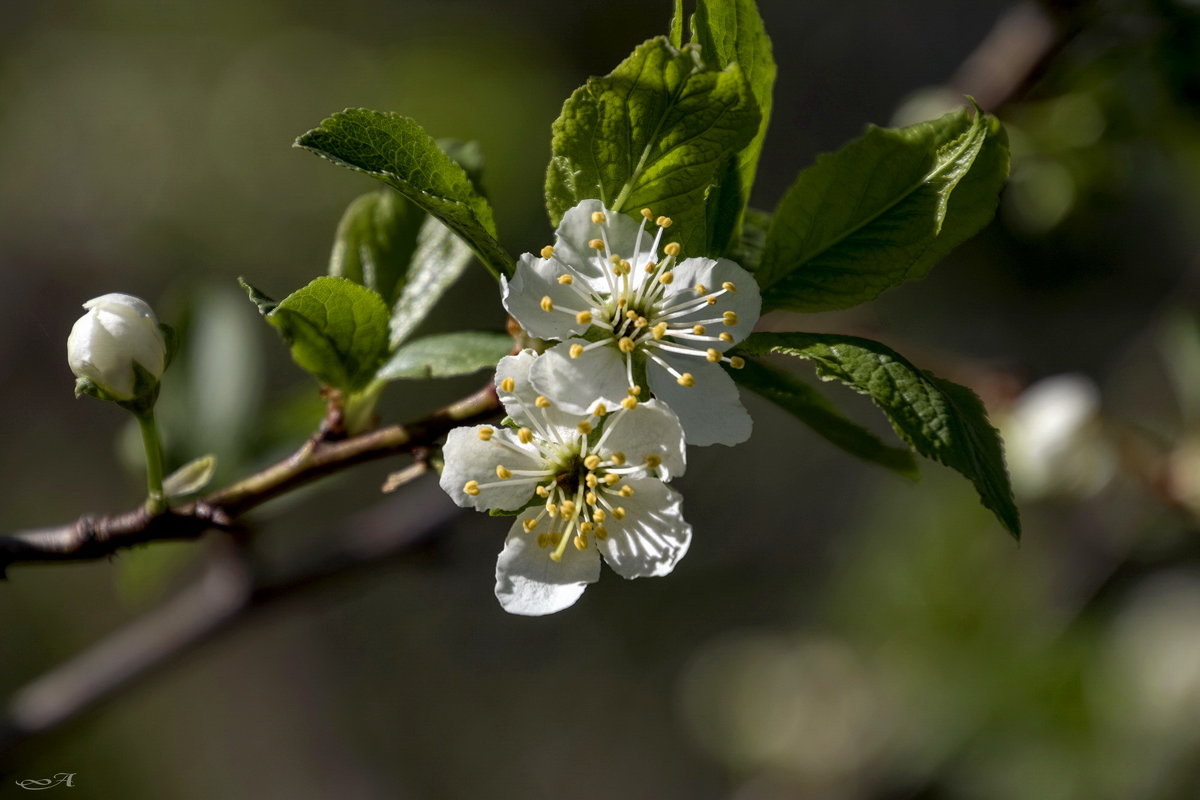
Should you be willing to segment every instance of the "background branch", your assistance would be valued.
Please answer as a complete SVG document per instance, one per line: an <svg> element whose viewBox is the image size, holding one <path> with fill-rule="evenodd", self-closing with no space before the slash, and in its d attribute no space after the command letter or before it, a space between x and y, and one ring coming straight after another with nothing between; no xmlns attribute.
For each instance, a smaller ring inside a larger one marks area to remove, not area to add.
<svg viewBox="0 0 1200 800"><path fill-rule="evenodd" d="M209 558L200 577L153 610L15 692L0 716L0 772L6 771L21 743L51 731L117 694L121 690L208 641L250 620L259 611L289 597L324 586L368 566L413 553L439 535L458 511L446 498L434 481L419 482L398 493L396 498L357 515L320 538L322 546L305 553L284 566L271 569L257 563L250 553L228 541ZM398 514L398 505L409 511Z"/></svg>

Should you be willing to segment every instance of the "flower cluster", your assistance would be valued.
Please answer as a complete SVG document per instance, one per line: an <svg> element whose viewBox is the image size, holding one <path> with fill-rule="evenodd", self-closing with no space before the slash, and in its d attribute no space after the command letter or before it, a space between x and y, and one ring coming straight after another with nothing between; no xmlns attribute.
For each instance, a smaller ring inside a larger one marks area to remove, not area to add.
<svg viewBox="0 0 1200 800"><path fill-rule="evenodd" d="M553 245L521 258L511 280L501 279L504 307L533 336L559 342L540 355L529 349L501 360L496 373L497 392L509 416L506 425L456 429L447 438L441 486L461 506L516 515L496 568L496 595L507 612L529 615L549 614L570 606L599 575L601 558L625 578L667 575L688 550L692 531L681 515L681 497L665 483L685 469L685 445L736 444L748 438L752 423L724 366L742 368L742 359L725 353L753 329L762 307L758 286L748 272L729 259L682 258L679 243L662 241L672 221L643 208L640 221L608 210L597 200L586 200L564 214Z"/></svg>

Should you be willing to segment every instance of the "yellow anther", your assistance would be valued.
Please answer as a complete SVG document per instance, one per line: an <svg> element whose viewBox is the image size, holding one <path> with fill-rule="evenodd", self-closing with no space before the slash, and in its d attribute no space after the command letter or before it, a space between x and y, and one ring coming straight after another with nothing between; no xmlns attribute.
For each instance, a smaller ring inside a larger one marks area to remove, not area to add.
<svg viewBox="0 0 1200 800"><path fill-rule="evenodd" d="M604 213L600 211L594 211L591 215L591 219L592 223L598 225L604 223L606 220Z"/></svg>
<svg viewBox="0 0 1200 800"><path fill-rule="evenodd" d="M620 520L624 520L626 516L626 512L624 508L619 506L612 509L612 515L615 519Z"/></svg>
<svg viewBox="0 0 1200 800"><path fill-rule="evenodd" d="M554 252L553 246L547 245L541 249L540 254L542 258L547 259L553 256Z"/></svg>
<svg viewBox="0 0 1200 800"><path fill-rule="evenodd" d="M648 261L644 268L645 272L650 273L654 272L657 268L657 263L653 261Z"/></svg>
<svg viewBox="0 0 1200 800"><path fill-rule="evenodd" d="M620 263L620 267L622 268L623 274L628 274L632 271L632 267L631 263L627 260L622 260Z"/></svg>
<svg viewBox="0 0 1200 800"><path fill-rule="evenodd" d="M635 344L632 338L628 337L621 337L618 341L618 346L621 352L628 354L632 352L635 348Z"/></svg>
<svg viewBox="0 0 1200 800"><path fill-rule="evenodd" d="M665 322L659 322L651 329L653 337L657 340L661 340L666 335L668 328L668 324Z"/></svg>
<svg viewBox="0 0 1200 800"><path fill-rule="evenodd" d="M553 503L546 503L546 511L550 517L557 517L559 511L559 507Z"/></svg>
<svg viewBox="0 0 1200 800"><path fill-rule="evenodd" d="M540 497L544 498L548 498L551 492L543 485L538 485L535 490L535 493Z"/></svg>
<svg viewBox="0 0 1200 800"><path fill-rule="evenodd" d="M703 295L708 293L708 288L704 284L698 283L694 286L694 290L697 295Z"/></svg>
<svg viewBox="0 0 1200 800"><path fill-rule="evenodd" d="M554 309L554 305L552 299L548 296L543 296L540 302L540 306L543 311L548 312L552 312Z"/></svg>
<svg viewBox="0 0 1200 800"><path fill-rule="evenodd" d="M706 304L710 306L717 304L717 296L710 296L706 298Z"/></svg>
<svg viewBox="0 0 1200 800"><path fill-rule="evenodd" d="M690 372L686 372L677 377L677 383L682 386L687 387L693 387L695 384L694 376Z"/></svg>
<svg viewBox="0 0 1200 800"><path fill-rule="evenodd" d="M627 410L631 410L637 406L637 399L632 396L628 396L622 400L620 404L623 408Z"/></svg>
<svg viewBox="0 0 1200 800"><path fill-rule="evenodd" d="M478 482L475 480L470 480L464 484L463 490L467 495L476 496L480 494L480 490Z"/></svg>
<svg viewBox="0 0 1200 800"><path fill-rule="evenodd" d="M609 256L609 263L615 266L619 265L622 260L619 254L613 254Z"/></svg>
<svg viewBox="0 0 1200 800"><path fill-rule="evenodd" d="M591 506L595 506L597 503L597 497L595 493L588 491L585 496L585 501L587 505Z"/></svg>
<svg viewBox="0 0 1200 800"><path fill-rule="evenodd" d="M592 533L595 527L594 523L589 521L585 521L580 524L579 529L581 534L585 536Z"/></svg>
<svg viewBox="0 0 1200 800"><path fill-rule="evenodd" d="M548 408L551 404L549 400L543 395L538 395L535 400L535 406L539 408Z"/></svg>
<svg viewBox="0 0 1200 800"><path fill-rule="evenodd" d="M592 315L589 311L585 311L581 311L576 314L576 323L582 325L592 323Z"/></svg>
<svg viewBox="0 0 1200 800"><path fill-rule="evenodd" d="M606 518L606 513L602 508L597 508L593 510L592 519L593 523L599 523L603 522Z"/></svg>
<svg viewBox="0 0 1200 800"><path fill-rule="evenodd" d="M733 343L733 336L728 332L721 332L718 338L722 341L728 343Z"/></svg>
<svg viewBox="0 0 1200 800"><path fill-rule="evenodd" d="M536 539L536 543L538 547L544 549L550 545L551 535L546 532L541 532Z"/></svg>
<svg viewBox="0 0 1200 800"><path fill-rule="evenodd" d="M594 453L587 456L584 460L585 467L589 470L595 470L601 464L601 458Z"/></svg>
<svg viewBox="0 0 1200 800"><path fill-rule="evenodd" d="M707 332L705 326L699 324L694 326L692 330L695 335L703 335Z"/></svg>
<svg viewBox="0 0 1200 800"><path fill-rule="evenodd" d="M734 356L729 359L730 366L734 369L741 369L745 367L745 361L742 357Z"/></svg>
<svg viewBox="0 0 1200 800"><path fill-rule="evenodd" d="M672 224L672 220L668 217L664 216L659 216L655 221L656 225L663 228L667 228Z"/></svg>
<svg viewBox="0 0 1200 800"><path fill-rule="evenodd" d="M623 307L627 305L628 299L623 296L618 299L617 304L618 307Z"/></svg>
<svg viewBox="0 0 1200 800"><path fill-rule="evenodd" d="M488 426L484 426L479 429L477 433L478 437L481 441L489 441L492 437L494 433L494 429Z"/></svg>
<svg viewBox="0 0 1200 800"><path fill-rule="evenodd" d="M564 274L557 277L557 282L562 285L571 285L573 282L573 276L568 274Z"/></svg>
<svg viewBox="0 0 1200 800"><path fill-rule="evenodd" d="M570 358L574 359L579 357L583 354L584 350L584 346L580 344L576 343L571 345L569 349L569 354Z"/></svg>
<svg viewBox="0 0 1200 800"><path fill-rule="evenodd" d="M605 484L610 487L616 483L620 480L620 475L609 473L611 474L606 475L604 479Z"/></svg>
<svg viewBox="0 0 1200 800"><path fill-rule="evenodd" d="M645 219L649 220L653 219L654 216L652 212L649 208L642 208L640 213Z"/></svg>
<svg viewBox="0 0 1200 800"><path fill-rule="evenodd" d="M664 251L671 257L678 257L681 251L681 246L676 242L671 242L664 247Z"/></svg>
<svg viewBox="0 0 1200 800"><path fill-rule="evenodd" d="M738 324L738 317L735 311L725 311L722 316L723 318L723 323L728 326L732 326Z"/></svg>
<svg viewBox="0 0 1200 800"><path fill-rule="evenodd" d="M722 282L722 288L726 291L733 293L738 292L734 283L729 281Z"/></svg>
<svg viewBox="0 0 1200 800"><path fill-rule="evenodd" d="M581 421L577 424L577 430L581 433L586 435L591 433L593 429L591 423L585 420Z"/></svg>
<svg viewBox="0 0 1200 800"><path fill-rule="evenodd" d="M552 532L550 536L550 540L551 544L557 547L559 545L563 542L563 532ZM561 559L561 552L559 556Z"/></svg>
<svg viewBox="0 0 1200 800"><path fill-rule="evenodd" d="M515 387L515 380L511 377L506 377L501 381L500 386L502 391L510 393L514 391Z"/></svg>
<svg viewBox="0 0 1200 800"><path fill-rule="evenodd" d="M648 326L648 319L642 316L638 316L634 321L634 327L639 329Z"/></svg>
<svg viewBox="0 0 1200 800"><path fill-rule="evenodd" d="M571 500L564 500L560 509L564 519L569 519L575 516L577 509L576 503Z"/></svg>
<svg viewBox="0 0 1200 800"><path fill-rule="evenodd" d="M592 413L597 417L603 417L608 413L608 409L605 403L601 402L602 403L598 403Z"/></svg>
<svg viewBox="0 0 1200 800"><path fill-rule="evenodd" d="M530 518L523 521L522 525L526 533L531 532L537 527L538 523L536 519Z"/></svg>
<svg viewBox="0 0 1200 800"><path fill-rule="evenodd" d="M626 319L631 320L635 320L639 316L636 311L631 309L631 310L626 311L625 315Z"/></svg>
<svg viewBox="0 0 1200 800"><path fill-rule="evenodd" d="M610 454L609 458L615 465L620 466L624 465L626 462L626 457L624 453L620 451L616 451Z"/></svg>
<svg viewBox="0 0 1200 800"><path fill-rule="evenodd" d="M588 242L588 246L593 249L600 250L604 250L604 243L602 239L593 239Z"/></svg>
<svg viewBox="0 0 1200 800"><path fill-rule="evenodd" d="M594 472L589 472L585 478L585 483L588 487L593 489L597 487L599 483L599 479L597 477Z"/></svg>
<svg viewBox="0 0 1200 800"><path fill-rule="evenodd" d="M707 361L714 363L721 361L722 357L720 352L714 348L708 348L706 352L706 357Z"/></svg>
<svg viewBox="0 0 1200 800"><path fill-rule="evenodd" d="M635 385L626 389L627 394L633 396L639 396L643 388L639 385Z"/></svg>
<svg viewBox="0 0 1200 800"><path fill-rule="evenodd" d="M632 486L626 484L621 486L618 492L621 497L627 498L633 496L634 490Z"/></svg>
<svg viewBox="0 0 1200 800"><path fill-rule="evenodd" d="M658 279L661 284L668 285L673 282L674 277L672 272L668 271L663 273Z"/></svg>
<svg viewBox="0 0 1200 800"><path fill-rule="evenodd" d="M511 471L502 465L497 465L495 471L497 476L501 479L507 479L512 477Z"/></svg>
<svg viewBox="0 0 1200 800"><path fill-rule="evenodd" d="M651 454L646 457L645 462L646 467L650 469L654 469L660 466L662 462L661 458L657 455Z"/></svg>
<svg viewBox="0 0 1200 800"><path fill-rule="evenodd" d="M529 444L533 439L533 433L531 429L525 427L518 429L517 435L520 442L524 444Z"/></svg>
<svg viewBox="0 0 1200 800"><path fill-rule="evenodd" d="M602 541L607 539L608 535L606 527L601 524L595 526L594 534L597 539Z"/></svg>
<svg viewBox="0 0 1200 800"><path fill-rule="evenodd" d="M586 539L581 535L574 537L573 542L576 549L580 551L586 550L588 546Z"/></svg>

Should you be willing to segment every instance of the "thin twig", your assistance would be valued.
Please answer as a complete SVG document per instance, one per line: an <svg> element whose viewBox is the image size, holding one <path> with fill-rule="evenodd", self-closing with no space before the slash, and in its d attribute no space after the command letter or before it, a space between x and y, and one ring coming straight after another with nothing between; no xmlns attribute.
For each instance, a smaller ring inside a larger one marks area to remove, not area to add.
<svg viewBox="0 0 1200 800"><path fill-rule="evenodd" d="M144 508L102 517L84 516L69 524L18 532L0 538L0 577L12 564L36 562L94 560L145 542L196 538L211 528L230 528L238 516L263 503L300 486L355 465L403 453L429 449L452 427L488 419L500 408L493 386L489 386L413 424L388 426L347 439L331 440L318 436L307 441L296 453L252 476L193 503L154 515Z"/></svg>

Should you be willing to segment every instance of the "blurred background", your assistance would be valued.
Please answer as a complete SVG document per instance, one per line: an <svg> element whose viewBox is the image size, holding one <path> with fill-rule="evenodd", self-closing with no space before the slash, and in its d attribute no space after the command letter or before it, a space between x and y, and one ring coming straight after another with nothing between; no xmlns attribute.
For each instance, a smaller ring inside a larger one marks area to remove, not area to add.
<svg viewBox="0 0 1200 800"><path fill-rule="evenodd" d="M609 573L572 609L547 619L510 618L492 597L493 567L507 523L466 513L421 552L275 604L19 752L0 797L26 796L12 781L75 772L75 786L52 791L87 798L609 798L1090 800L1200 797L1200 258L1200 5L1194 0L1101 0L1034 5L992 0L760 0L780 72L754 205L771 209L801 167L860 133L866 123L907 124L973 92L1009 126L1015 168L995 223L922 280L849 312L764 321L764 327L866 334L982 394L1006 436L1026 531L1020 546L1007 537L962 478L926 461L916 484L846 456L758 397L745 397L758 431L745 446L694 450L680 487L696 541L669 579L626 582ZM160 403L172 465L212 451L224 483L293 450L320 420L320 399L236 285L237 275L280 297L324 272L340 211L373 183L290 147L293 138L348 105L400 111L437 136L479 141L502 240L513 253L540 248L551 236L540 197L551 124L568 92L668 25L670 2L415 0L149 2L145 0L65 0L6 5L0 31L0 333L1 530L42 525L136 505L144 485L124 412L73 396L63 343L84 299L114 290L139 294L188 336ZM0 588L0 696L11 692L144 614L193 579L219 535L200 542L144 547L103 563L14 568ZM370 465L268 506L253 517L255 557L272 564L354 530L446 511L430 478L386 498L377 489L397 463ZM504 316L486 271L472 268L425 328L503 329ZM409 419L473 389L482 377L390 386L382 407L387 420ZM833 386L828 396L878 431L888 431L864 399ZM1045 55L1008 93L992 86L1033 54Z"/></svg>

